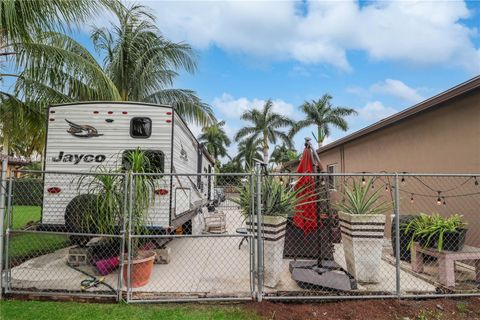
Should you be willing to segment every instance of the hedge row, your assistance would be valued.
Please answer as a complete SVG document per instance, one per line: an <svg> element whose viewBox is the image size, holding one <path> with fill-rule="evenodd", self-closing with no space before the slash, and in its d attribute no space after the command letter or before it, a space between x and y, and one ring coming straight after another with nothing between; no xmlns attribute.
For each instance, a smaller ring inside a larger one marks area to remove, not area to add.
<svg viewBox="0 0 480 320"><path fill-rule="evenodd" d="M41 206L43 201L43 180L39 179L25 178L13 180L12 193L12 204L16 205Z"/></svg>

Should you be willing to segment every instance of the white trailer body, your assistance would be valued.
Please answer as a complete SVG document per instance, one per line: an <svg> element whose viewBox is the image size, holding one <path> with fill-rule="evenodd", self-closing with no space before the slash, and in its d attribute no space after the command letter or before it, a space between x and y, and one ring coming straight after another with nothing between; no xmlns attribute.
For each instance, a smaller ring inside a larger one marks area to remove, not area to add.
<svg viewBox="0 0 480 320"><path fill-rule="evenodd" d="M124 153L138 148L149 152L160 161L156 162L163 173L204 173L198 168L213 167L213 159L198 142L183 120L172 107L141 103L121 102L86 102L51 106L48 111L47 139L44 156L44 171L82 173L93 172L97 166L101 165L107 168L115 169L121 167ZM155 195L154 205L149 209L148 222L149 227L157 228L176 227L191 219L197 210L213 198L213 188L203 188L203 182L212 184L214 178L190 176L163 176L156 181L158 190L162 191ZM65 210L73 198L86 191L79 182L80 175L57 175L46 173L44 180L44 192L42 214L42 224L44 228L57 228L65 225Z"/></svg>

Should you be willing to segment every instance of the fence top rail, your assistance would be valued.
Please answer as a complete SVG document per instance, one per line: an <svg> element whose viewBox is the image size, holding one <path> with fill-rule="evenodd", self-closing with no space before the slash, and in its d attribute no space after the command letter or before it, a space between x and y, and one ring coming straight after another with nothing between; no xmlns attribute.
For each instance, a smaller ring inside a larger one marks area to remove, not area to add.
<svg viewBox="0 0 480 320"><path fill-rule="evenodd" d="M365 172L357 173L359 172L351 173L328 173L324 172L320 173L295 173L291 172L289 173L268 173L268 175L273 176L348 176L361 176L368 177L383 176L392 177L398 176L400 177L405 176L409 176L440 177L479 177L480 180L480 173L396 173L394 172L390 173L380 172L382 173L369 172Z"/></svg>
<svg viewBox="0 0 480 320"><path fill-rule="evenodd" d="M77 171L66 171L50 170L46 171L40 170L15 170L14 172L22 173L39 174L55 174L76 175L81 175L102 176L124 176L128 175L126 173L104 172L99 172Z"/></svg>
<svg viewBox="0 0 480 320"><path fill-rule="evenodd" d="M392 177L396 176L403 177L413 176L436 177L478 177L480 180L480 173L430 173L384 172L362 172L340 173L330 173L326 172L314 173L305 173L287 172L283 173L273 172L267 174L271 176L330 176L363 176L367 177L382 176ZM109 176L125 176L129 174L122 172L98 172L76 171L68 171L50 170L46 171L42 170L16 170L13 172L36 174L54 174L77 175L87 175L96 176L100 175ZM255 174L254 172L236 173L196 173L133 173L132 176L234 176L247 177Z"/></svg>
<svg viewBox="0 0 480 320"><path fill-rule="evenodd" d="M131 175L136 176L228 176L226 177L233 176L248 177L252 175L254 173L134 173Z"/></svg>

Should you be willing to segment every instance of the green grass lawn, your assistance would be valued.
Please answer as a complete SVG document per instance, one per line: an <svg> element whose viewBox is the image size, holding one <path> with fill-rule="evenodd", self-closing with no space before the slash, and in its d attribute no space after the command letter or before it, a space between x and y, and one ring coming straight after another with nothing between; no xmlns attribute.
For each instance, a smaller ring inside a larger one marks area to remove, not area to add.
<svg viewBox="0 0 480 320"><path fill-rule="evenodd" d="M193 320L208 320L212 319L227 320L259 319L260 318L250 311L245 310L241 305L195 305L181 304L183 305L148 305L104 304L61 302L17 301L2 301L0 304L0 319L5 320L13 319L17 320L32 319L38 320L47 319L78 320L89 319L95 320L108 319L114 319L118 320L125 319L157 319L180 320L186 319Z"/></svg>
<svg viewBox="0 0 480 320"><path fill-rule="evenodd" d="M33 221L40 221L41 211L41 206L13 206L12 211L12 225L13 229L21 229L25 227L28 222Z"/></svg>
<svg viewBox="0 0 480 320"><path fill-rule="evenodd" d="M17 259L32 258L41 255L46 254L65 247L69 245L69 242L67 237L63 235L47 234L28 233L24 234L20 234L10 237L9 242L9 257L12 259Z"/></svg>
<svg viewBox="0 0 480 320"><path fill-rule="evenodd" d="M68 246L68 241L67 237L62 235L26 233L24 234L13 234L9 240L9 257L14 261L20 259L30 258L51 252L64 247ZM41 209L39 206L14 206L12 209L12 224L13 230L23 229L29 221L40 221Z"/></svg>

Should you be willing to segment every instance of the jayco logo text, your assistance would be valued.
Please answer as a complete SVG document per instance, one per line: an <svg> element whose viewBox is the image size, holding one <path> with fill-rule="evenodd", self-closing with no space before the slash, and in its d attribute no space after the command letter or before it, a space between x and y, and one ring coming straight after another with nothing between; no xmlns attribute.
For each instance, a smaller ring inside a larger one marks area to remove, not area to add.
<svg viewBox="0 0 480 320"><path fill-rule="evenodd" d="M100 163L104 161L106 158L106 156L101 154L97 155L89 154L65 154L64 151L60 151L57 157L52 158L53 162L67 162L72 163L76 165L83 161L83 162L87 163L94 162Z"/></svg>

